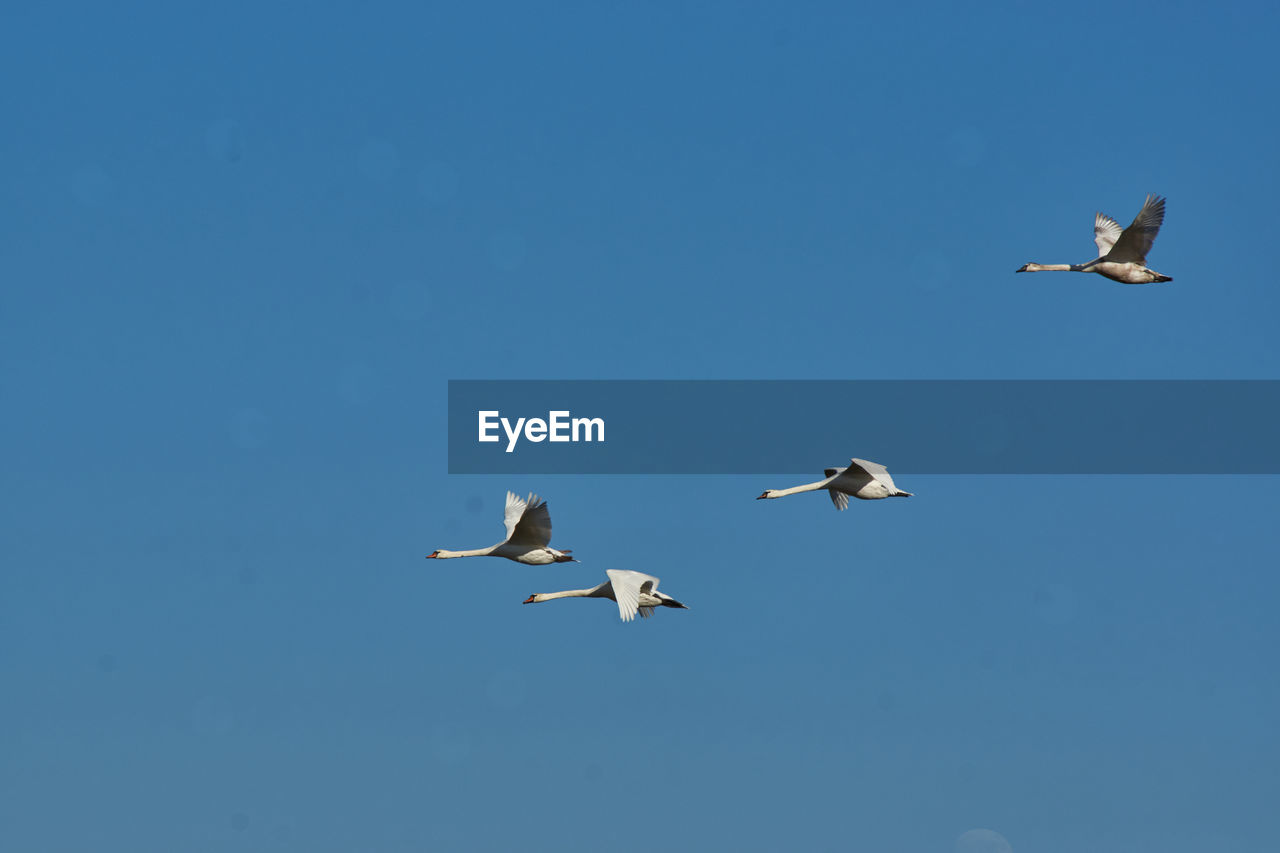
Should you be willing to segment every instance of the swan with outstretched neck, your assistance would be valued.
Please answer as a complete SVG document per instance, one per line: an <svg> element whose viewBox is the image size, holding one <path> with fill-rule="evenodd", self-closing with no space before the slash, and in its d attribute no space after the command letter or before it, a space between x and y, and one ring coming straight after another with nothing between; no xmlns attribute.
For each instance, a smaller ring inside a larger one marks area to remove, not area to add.
<svg viewBox="0 0 1280 853"><path fill-rule="evenodd" d="M1149 194L1142 208L1129 227L1122 229L1115 220L1099 212L1095 216L1095 243L1100 256L1084 264L1047 264L1027 263L1014 272L1065 271L1095 273L1121 283L1138 284L1173 281L1171 277L1146 268L1146 257L1163 222L1166 199Z"/></svg>
<svg viewBox="0 0 1280 853"><path fill-rule="evenodd" d="M509 491L507 495L504 520L507 536L502 542L486 548L456 551L440 549L428 554L427 558L442 559L481 556L502 557L530 565L544 565L552 563L576 561L571 555L571 549L559 550L549 547L552 527L547 503L531 493L526 501Z"/></svg>
<svg viewBox="0 0 1280 853"><path fill-rule="evenodd" d="M864 500L874 500L892 497L909 497L913 494L898 489L884 466L865 460L853 458L850 466L843 468L829 468L824 470L825 480L780 490L766 490L756 500L773 499L804 492L826 489L835 507L839 510L847 509L849 496Z"/></svg>
<svg viewBox="0 0 1280 853"><path fill-rule="evenodd" d="M617 603L621 620L630 623L638 614L644 618L649 618L657 607L688 609L686 605L663 593L657 591L658 578L644 573L630 570L607 570L608 581L591 588L530 595L523 603L538 603L555 599L580 597L610 599Z"/></svg>

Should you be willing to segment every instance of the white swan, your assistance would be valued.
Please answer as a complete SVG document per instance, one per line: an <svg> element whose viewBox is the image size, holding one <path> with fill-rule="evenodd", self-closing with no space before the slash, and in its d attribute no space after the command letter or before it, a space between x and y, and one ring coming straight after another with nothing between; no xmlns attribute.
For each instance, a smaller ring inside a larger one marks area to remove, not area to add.
<svg viewBox="0 0 1280 853"><path fill-rule="evenodd" d="M476 556L492 556L503 557L531 565L542 565L558 562L577 561L570 556L571 549L559 550L548 547L552 531L551 521L547 504L531 493L526 501L509 491L507 495L504 522L508 536L501 542L488 548L460 551L436 550L426 557L441 559Z"/></svg>
<svg viewBox="0 0 1280 853"><path fill-rule="evenodd" d="M685 605L656 589L659 582L657 577L631 570L606 570L610 580L593 588L532 595L522 603L537 603L559 598L580 597L607 598L617 602L621 620L625 622L632 621L638 613L646 618L652 615L654 609L659 606L688 609Z"/></svg>
<svg viewBox="0 0 1280 853"><path fill-rule="evenodd" d="M1129 227L1122 230L1117 222L1099 211L1095 218L1095 241L1099 254L1097 259L1081 265L1059 264L1044 265L1033 263L1025 264L1015 272L1041 271L1071 271L1096 273L1121 283L1136 284L1172 281L1172 278L1149 269L1145 265L1146 257L1163 222L1166 199L1149 194L1142 208Z"/></svg>
<svg viewBox="0 0 1280 853"><path fill-rule="evenodd" d="M849 467L824 469L825 480L781 490L767 490L756 499L772 499L802 492L827 489L833 503L838 510L846 510L849 495L866 501L891 497L911 497L912 493L898 490L885 466L865 460L853 458Z"/></svg>

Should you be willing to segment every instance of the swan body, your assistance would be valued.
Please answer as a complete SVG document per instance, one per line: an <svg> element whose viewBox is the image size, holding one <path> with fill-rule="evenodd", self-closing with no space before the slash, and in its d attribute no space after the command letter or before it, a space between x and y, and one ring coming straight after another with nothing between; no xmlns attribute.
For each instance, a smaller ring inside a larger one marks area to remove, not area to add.
<svg viewBox="0 0 1280 853"><path fill-rule="evenodd" d="M892 497L911 497L912 493L899 490L884 466L865 460L853 458L850 466L843 468L829 468L824 470L825 480L780 490L766 490L757 499L772 499L802 492L826 489L835 507L841 511L847 508L849 496L864 500L874 500Z"/></svg>
<svg viewBox="0 0 1280 853"><path fill-rule="evenodd" d="M487 548L459 551L437 550L426 557L440 559L476 556L491 556L502 557L531 565L543 565L560 562L577 561L570 556L571 549L559 550L549 547L552 527L547 503L531 493L526 501L509 491L506 500L504 521L507 535L503 541Z"/></svg>
<svg viewBox="0 0 1280 853"><path fill-rule="evenodd" d="M657 591L658 578L644 573L628 570L606 570L609 580L592 588L531 595L523 603L537 603L554 599L575 597L606 598L617 602L621 620L629 623L638 615L647 619L658 606L687 609L686 605L663 593Z"/></svg>
<svg viewBox="0 0 1280 853"><path fill-rule="evenodd" d="M1170 277L1146 268L1146 257L1163 222L1166 199L1156 195L1148 195L1145 203L1129 227L1122 229L1115 220L1099 212L1095 216L1095 243L1100 256L1084 264L1025 264L1015 272L1053 271L1068 271L1096 273L1120 283L1137 284L1173 281Z"/></svg>

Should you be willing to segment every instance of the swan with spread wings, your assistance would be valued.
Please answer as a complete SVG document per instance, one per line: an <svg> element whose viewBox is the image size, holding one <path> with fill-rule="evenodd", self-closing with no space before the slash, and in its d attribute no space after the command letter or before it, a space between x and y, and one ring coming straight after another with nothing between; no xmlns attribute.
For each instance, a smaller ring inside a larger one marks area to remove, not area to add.
<svg viewBox="0 0 1280 853"><path fill-rule="evenodd" d="M1116 221L1100 212L1096 213L1094 231L1099 257L1084 264L1025 264L1014 272L1053 271L1070 271L1095 273L1121 283L1136 284L1173 281L1171 277L1146 268L1146 256L1151 248L1163 222L1166 198L1149 194L1145 203L1129 227L1122 229Z"/></svg>
<svg viewBox="0 0 1280 853"><path fill-rule="evenodd" d="M657 607L688 609L686 605L663 593L657 591L658 578L638 571L610 569L606 573L610 580L591 588L531 595L523 603L537 603L554 599L576 597L605 598L617 602L621 621L630 622L638 615L644 618L651 616Z"/></svg>
<svg viewBox="0 0 1280 853"><path fill-rule="evenodd" d="M548 504L533 493L525 500L509 491L506 500L504 522L507 535L503 541L487 548L460 551L436 550L426 558L445 559L449 558L479 556L491 556L502 557L530 565L544 565L552 563L576 561L571 555L571 549L559 550L549 547L552 530Z"/></svg>
<svg viewBox="0 0 1280 853"><path fill-rule="evenodd" d="M824 470L824 480L780 490L766 490L756 500L773 499L807 491L828 490L831 500L838 510L847 509L849 496L864 500L874 500L892 497L909 497L914 495L897 488L885 466L853 457L850 466L843 468L829 468Z"/></svg>

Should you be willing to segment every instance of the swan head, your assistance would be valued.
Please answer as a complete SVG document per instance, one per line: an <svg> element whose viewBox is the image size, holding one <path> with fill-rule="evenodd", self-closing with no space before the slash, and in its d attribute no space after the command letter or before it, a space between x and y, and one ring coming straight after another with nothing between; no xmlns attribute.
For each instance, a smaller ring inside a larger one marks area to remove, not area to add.
<svg viewBox="0 0 1280 853"><path fill-rule="evenodd" d="M439 549L425 556L429 559L438 558L440 554Z"/></svg>
<svg viewBox="0 0 1280 853"><path fill-rule="evenodd" d="M532 594L527 599L522 602L523 604L534 603L538 600L538 594Z"/></svg>
<svg viewBox="0 0 1280 853"><path fill-rule="evenodd" d="M771 499L777 497L776 490L765 490L761 495L756 498L758 500L767 499Z"/></svg>
<svg viewBox="0 0 1280 853"><path fill-rule="evenodd" d="M1018 269L1014 272L1024 272L1029 271L1029 269L1032 265L1031 263L1027 263L1023 265Z"/></svg>

